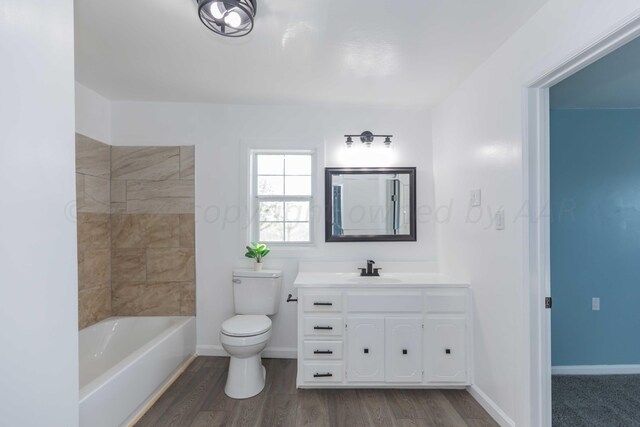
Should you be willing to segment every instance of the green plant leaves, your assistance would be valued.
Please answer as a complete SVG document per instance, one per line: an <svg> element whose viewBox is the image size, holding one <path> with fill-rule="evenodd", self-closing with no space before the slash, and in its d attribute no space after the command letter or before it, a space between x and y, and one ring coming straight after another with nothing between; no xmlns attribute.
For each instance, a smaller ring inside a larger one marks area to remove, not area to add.
<svg viewBox="0 0 640 427"><path fill-rule="evenodd" d="M257 262L261 262L262 258L267 255L270 251L266 245L258 242L251 242L250 246L246 246L247 252L244 257L256 259Z"/></svg>

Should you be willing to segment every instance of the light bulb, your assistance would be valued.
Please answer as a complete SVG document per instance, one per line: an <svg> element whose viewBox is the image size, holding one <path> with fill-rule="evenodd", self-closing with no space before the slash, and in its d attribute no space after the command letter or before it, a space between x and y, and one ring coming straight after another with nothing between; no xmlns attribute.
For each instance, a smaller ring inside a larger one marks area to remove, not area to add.
<svg viewBox="0 0 640 427"><path fill-rule="evenodd" d="M225 17L224 20L227 25L234 28L238 28L242 23L242 19L239 13L234 11L230 11Z"/></svg>
<svg viewBox="0 0 640 427"><path fill-rule="evenodd" d="M223 17L223 13L221 10L221 2L213 2L210 7L210 11L212 16L216 19L220 19Z"/></svg>

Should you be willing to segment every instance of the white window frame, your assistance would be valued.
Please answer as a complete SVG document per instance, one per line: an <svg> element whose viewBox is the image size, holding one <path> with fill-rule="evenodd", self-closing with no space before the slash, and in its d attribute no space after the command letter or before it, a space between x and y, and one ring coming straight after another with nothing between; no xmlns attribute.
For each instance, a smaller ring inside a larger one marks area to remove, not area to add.
<svg viewBox="0 0 640 427"><path fill-rule="evenodd" d="M250 237L251 241L261 242L259 238L260 223L259 216L259 203L262 201L281 201L286 202L305 201L309 201L309 241L298 241L292 242L282 241L263 241L270 246L275 247L315 246L315 235L314 204L316 189L316 151L309 149L250 149L250 168L251 172L250 183L250 214L251 218ZM258 184L257 155L309 155L311 158L311 168L310 174L311 196L262 195L258 195Z"/></svg>

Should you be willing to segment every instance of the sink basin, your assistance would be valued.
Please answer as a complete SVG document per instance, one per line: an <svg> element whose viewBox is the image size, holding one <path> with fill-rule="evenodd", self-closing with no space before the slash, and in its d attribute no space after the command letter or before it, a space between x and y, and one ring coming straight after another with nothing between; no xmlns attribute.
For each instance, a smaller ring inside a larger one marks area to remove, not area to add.
<svg viewBox="0 0 640 427"><path fill-rule="evenodd" d="M395 284L399 283L403 283L403 281L399 279L390 277L380 276L372 276L368 277L364 276L353 278L348 279L349 282L354 283L367 284L376 283Z"/></svg>
<svg viewBox="0 0 640 427"><path fill-rule="evenodd" d="M305 287L345 287L382 288L391 286L401 288L412 287L441 286L469 287L466 283L452 280L436 273L404 272L381 273L381 276L361 276L355 272L330 272L305 271L299 272L293 285L298 288Z"/></svg>

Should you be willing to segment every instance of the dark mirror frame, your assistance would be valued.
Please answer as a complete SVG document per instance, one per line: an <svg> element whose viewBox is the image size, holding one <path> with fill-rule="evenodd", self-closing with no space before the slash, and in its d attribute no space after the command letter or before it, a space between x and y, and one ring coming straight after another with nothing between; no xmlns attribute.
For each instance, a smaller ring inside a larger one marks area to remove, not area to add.
<svg viewBox="0 0 640 427"><path fill-rule="evenodd" d="M417 241L416 220L416 167L398 167L396 168L325 168L325 242L398 242ZM405 235L363 235L333 236L333 230L332 217L333 213L332 178L335 175L344 175L347 174L408 174L410 185L410 233Z"/></svg>

